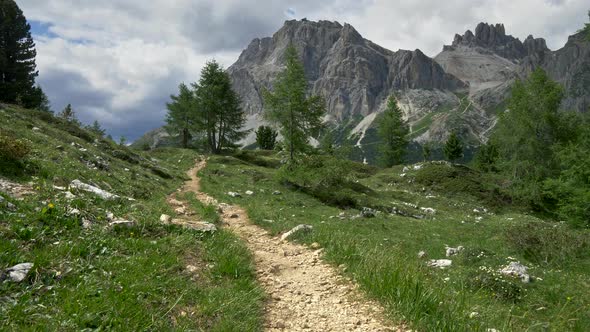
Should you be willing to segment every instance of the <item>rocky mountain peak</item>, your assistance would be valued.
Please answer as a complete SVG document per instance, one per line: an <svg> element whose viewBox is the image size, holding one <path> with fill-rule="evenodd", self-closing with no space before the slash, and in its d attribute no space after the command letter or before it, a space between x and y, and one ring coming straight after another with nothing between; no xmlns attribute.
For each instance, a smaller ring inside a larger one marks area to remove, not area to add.
<svg viewBox="0 0 590 332"><path fill-rule="evenodd" d="M478 24L475 30L475 34L468 29L464 35L455 35L452 45L444 47L443 51L452 51L462 47L475 49L482 53L492 53L513 61L522 59L529 55L544 51L548 51L545 40L541 38L534 39L531 35L523 43L519 39L507 34L503 24L490 24L482 22Z"/></svg>

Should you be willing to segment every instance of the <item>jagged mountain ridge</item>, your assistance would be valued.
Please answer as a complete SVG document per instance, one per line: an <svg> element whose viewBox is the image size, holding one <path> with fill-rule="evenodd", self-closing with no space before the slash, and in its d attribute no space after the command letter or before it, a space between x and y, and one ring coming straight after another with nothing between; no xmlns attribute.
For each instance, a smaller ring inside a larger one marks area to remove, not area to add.
<svg viewBox="0 0 590 332"><path fill-rule="evenodd" d="M243 106L249 117L249 127L254 128L262 122L261 115L263 106L262 93L263 88L272 88L272 82L283 68L284 49L292 42L300 53L308 79L311 93L325 96L328 108L327 120L337 125L360 125L352 132L362 138L372 121L360 121L383 109L386 99L393 93L397 94L408 119L412 122L417 122L433 110L460 104L456 92L467 91L468 84L445 72L441 66L419 50L411 51L402 50L395 52L386 49L364 38L350 25L327 21L314 22L305 20L300 21L293 20L285 22L284 26L271 37L253 40L240 56L237 62L228 68L235 89L242 98ZM251 143L254 136L250 136L245 143Z"/></svg>
<svg viewBox="0 0 590 332"><path fill-rule="evenodd" d="M390 51L364 38L350 25L327 21L290 20L271 37L255 38L242 53L239 58L227 71L232 79L234 88L242 99L242 105L249 117L245 129L254 129L265 122L262 117L263 105L262 88L270 88L278 73L283 69L284 50L292 42L301 54L309 84L310 93L323 95L326 99L329 113L326 119L339 133L338 137L347 138L358 146L361 156L374 154L374 121L384 108L386 97L395 93L405 116L412 128L412 138L418 142L430 141L443 142L451 131L457 131L469 144L476 145L485 141L496 122L496 113L504 111L511 84L518 78L525 78L537 66L544 68L551 77L564 85L566 93L564 108L585 111L590 105L590 43L579 34L572 35L564 47L556 51L549 50L544 39L530 36L523 41L506 34L503 24L479 23L474 33L468 30L462 35L456 35L451 45L446 45L438 55L431 59L420 51ZM254 142L254 133L241 143L246 146Z"/></svg>

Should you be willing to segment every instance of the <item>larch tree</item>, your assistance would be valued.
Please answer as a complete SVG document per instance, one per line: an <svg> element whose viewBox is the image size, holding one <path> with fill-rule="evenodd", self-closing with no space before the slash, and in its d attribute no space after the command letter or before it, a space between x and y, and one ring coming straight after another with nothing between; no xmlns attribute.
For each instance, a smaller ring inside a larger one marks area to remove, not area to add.
<svg viewBox="0 0 590 332"><path fill-rule="evenodd" d="M319 96L307 96L307 82L303 65L294 46L290 45L286 50L286 67L279 75L273 86L273 91L263 90L265 113L265 117L270 121L279 125L285 145L289 152L291 163L295 160L296 153L306 150L309 146L308 139L322 127L321 117L325 114L326 108L324 99Z"/></svg>
<svg viewBox="0 0 590 332"><path fill-rule="evenodd" d="M397 101L393 96L388 99L387 106L378 123L377 131L381 141L380 151L381 155L380 160L384 167L389 167L403 163L409 141L408 135L409 133L409 128L407 124L403 119L403 115L401 110L397 105Z"/></svg>
<svg viewBox="0 0 590 332"><path fill-rule="evenodd" d="M169 133L173 134L180 133L183 148L187 148L192 137L191 132L199 127L200 123L197 117L197 104L194 92L185 84L183 83L179 85L179 94L169 96L173 100L166 105L168 110L166 118L166 129Z"/></svg>
<svg viewBox="0 0 590 332"><path fill-rule="evenodd" d="M35 45L30 32L30 27L23 13L14 0L0 0L0 101L8 103L16 103L28 108L44 108L46 97L41 88L35 85L35 80L38 75L35 60L36 54Z"/></svg>
<svg viewBox="0 0 590 332"><path fill-rule="evenodd" d="M202 70L200 79L198 83L192 85L195 90L197 109L197 116L200 127L206 134L207 144L208 148L212 153L217 154L221 153L224 149L234 147L235 143L246 136L247 131L242 130L245 120L245 116L240 104L240 100L238 96L232 88L231 80L229 76L217 62L213 60L208 62Z"/></svg>

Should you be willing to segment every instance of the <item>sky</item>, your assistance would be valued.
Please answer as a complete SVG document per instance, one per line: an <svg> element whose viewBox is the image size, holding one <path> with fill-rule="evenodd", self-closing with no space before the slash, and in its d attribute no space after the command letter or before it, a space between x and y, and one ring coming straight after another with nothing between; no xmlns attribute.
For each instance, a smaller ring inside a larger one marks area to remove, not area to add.
<svg viewBox="0 0 590 332"><path fill-rule="evenodd" d="M179 83L197 82L201 69L207 60L215 59L226 67L236 61L240 53L254 38L270 36L290 19L328 20L351 24L366 38L390 50L407 49L420 49L429 56L435 56L445 44L450 44L455 34L474 29L479 22L504 23L507 33L524 40L529 34L546 39L549 47L554 50L562 47L568 38L587 22L590 5L587 0L359 0L255 0L16 0L31 25L37 48L38 82L49 97L54 111L60 111L70 102L81 121L88 124L97 119L116 140L121 135L132 141L147 131L163 125L170 94L176 93Z"/></svg>

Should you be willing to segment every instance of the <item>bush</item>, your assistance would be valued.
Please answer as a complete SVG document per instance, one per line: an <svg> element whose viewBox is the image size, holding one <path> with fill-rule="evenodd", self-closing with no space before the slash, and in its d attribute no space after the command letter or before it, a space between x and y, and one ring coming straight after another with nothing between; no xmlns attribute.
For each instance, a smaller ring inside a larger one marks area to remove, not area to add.
<svg viewBox="0 0 590 332"><path fill-rule="evenodd" d="M469 279L468 284L473 290L483 290L489 293L494 298L508 302L516 303L522 299L523 288L520 284L520 281L508 276L503 275L491 268L482 266L477 273L473 274Z"/></svg>
<svg viewBox="0 0 590 332"><path fill-rule="evenodd" d="M568 229L558 224L553 225L541 223L526 223L528 224L515 226L510 228L505 232L505 236L510 246L517 250L528 260L537 264L561 266L572 263L573 260L587 256L590 248L590 238L587 231L580 231Z"/></svg>
<svg viewBox="0 0 590 332"><path fill-rule="evenodd" d="M31 145L29 141L22 139L17 139L10 135L5 134L0 131L0 158L10 161L20 161L24 159L28 156L31 151Z"/></svg>
<svg viewBox="0 0 590 332"><path fill-rule="evenodd" d="M370 189L360 184L355 182L355 178L367 176L373 169L353 162L340 160L327 156L314 155L306 157L299 162L282 167L277 174L279 181L287 185L295 187L327 204L343 208L359 208L367 205L366 198L362 194L372 193Z"/></svg>
<svg viewBox="0 0 590 332"><path fill-rule="evenodd" d="M465 194L470 195L482 201L486 204L497 207L512 203L511 198L506 194L491 174L482 173L466 166L443 163L427 163L416 174L416 183L431 187L435 190L449 194Z"/></svg>

